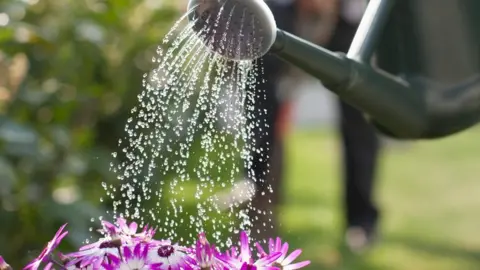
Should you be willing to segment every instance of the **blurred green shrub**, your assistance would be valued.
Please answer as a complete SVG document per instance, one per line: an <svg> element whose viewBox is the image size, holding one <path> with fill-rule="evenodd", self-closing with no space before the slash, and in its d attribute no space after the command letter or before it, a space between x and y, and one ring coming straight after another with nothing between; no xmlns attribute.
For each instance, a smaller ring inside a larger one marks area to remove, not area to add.
<svg viewBox="0 0 480 270"><path fill-rule="evenodd" d="M174 20L179 17L179 11L167 1L113 0L1 0L0 5L0 254L4 255L14 267L18 268L39 251L61 224L68 221L71 234L67 245L76 246L87 237L92 226L90 219L102 215L110 204L100 202L99 198L104 195L100 183L104 181L109 184L116 180L109 171L110 153L116 150L118 139L123 136L124 124L130 110L135 105L136 96L141 89L142 74L151 68L151 60L157 45Z"/></svg>

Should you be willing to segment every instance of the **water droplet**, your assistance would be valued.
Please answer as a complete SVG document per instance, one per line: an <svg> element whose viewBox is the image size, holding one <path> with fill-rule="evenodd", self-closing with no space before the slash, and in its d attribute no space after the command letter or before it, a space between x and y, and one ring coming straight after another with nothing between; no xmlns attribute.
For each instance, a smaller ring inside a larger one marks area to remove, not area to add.
<svg viewBox="0 0 480 270"><path fill-rule="evenodd" d="M102 182L105 193L113 202L113 215L122 215L127 218L139 221L155 221L163 225L158 229L167 237L176 239L178 226L188 226L189 241L193 241L197 233L212 224L214 229L238 230L249 226L248 215L232 206L220 209L212 196L218 191L227 191L231 189L245 167L249 168L252 164L252 153L265 153L268 149L256 148L255 131L266 130L265 124L255 120L256 99L265 97L261 89L256 89L254 93L250 91L257 83L257 76L262 70L257 61L232 62L221 58L205 48L201 39L192 29L192 22L181 29L178 21L157 49L156 55L151 58L156 67L143 77L142 90L137 96L138 106L132 108L125 124L125 136L118 141L121 159L110 164L110 170L117 175L118 184L107 186L107 182ZM228 43L227 37L218 29L218 20L212 19L212 23L200 35L212 34L212 42L220 42L223 49L236 53L236 45ZM211 232L217 243L222 236L221 231ZM195 210L186 210L193 199L196 206ZM247 178L256 179L250 169ZM112 156L115 160L119 155L115 151ZM220 219L218 213L229 219ZM225 244L231 244L231 238ZM244 160L240 165L238 159Z"/></svg>

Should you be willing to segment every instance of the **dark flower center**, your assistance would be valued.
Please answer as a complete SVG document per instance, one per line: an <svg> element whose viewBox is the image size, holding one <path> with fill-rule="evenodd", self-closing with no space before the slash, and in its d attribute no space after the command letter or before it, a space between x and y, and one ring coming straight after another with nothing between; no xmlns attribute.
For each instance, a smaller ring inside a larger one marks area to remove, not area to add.
<svg viewBox="0 0 480 270"><path fill-rule="evenodd" d="M159 247L157 252L160 257L162 257L166 258L170 256L174 253L175 250L173 246L167 245L165 246L161 246L160 249Z"/></svg>
<svg viewBox="0 0 480 270"><path fill-rule="evenodd" d="M106 241L100 244L99 248L102 249L113 248L117 248L121 247L122 244L120 239L113 239L115 240Z"/></svg>

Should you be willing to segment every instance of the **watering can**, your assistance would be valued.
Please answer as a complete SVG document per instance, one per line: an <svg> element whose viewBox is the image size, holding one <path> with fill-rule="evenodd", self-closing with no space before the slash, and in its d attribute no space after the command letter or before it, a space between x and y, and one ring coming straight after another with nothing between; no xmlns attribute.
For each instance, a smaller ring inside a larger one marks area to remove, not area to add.
<svg viewBox="0 0 480 270"><path fill-rule="evenodd" d="M262 0L191 0L189 8L196 10L188 17L196 24L197 30L210 23L207 18L216 17L217 30L206 34L205 43L209 48L230 59L239 61L257 58L268 52L316 77L330 90L346 102L364 112L375 127L384 134L399 139L432 139L446 137L474 126L480 119L480 15L480 0L370 0L348 54L332 52L278 28L271 12ZM210 42L215 36L234 45L235 50L229 50L215 42ZM374 65L372 59L375 55Z"/></svg>

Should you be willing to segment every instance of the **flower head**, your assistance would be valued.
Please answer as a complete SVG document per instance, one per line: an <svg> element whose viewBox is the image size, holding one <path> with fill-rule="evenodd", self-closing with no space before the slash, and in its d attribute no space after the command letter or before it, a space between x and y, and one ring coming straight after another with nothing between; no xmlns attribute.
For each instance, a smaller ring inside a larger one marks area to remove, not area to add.
<svg viewBox="0 0 480 270"><path fill-rule="evenodd" d="M48 242L46 246L43 250L40 255L25 267L24 270L35 270L39 268L42 263L47 263L46 269L51 267L50 255L52 254L52 253L60 243L61 241L68 233L67 231L63 231L67 224L64 224L56 233L52 240Z"/></svg>
<svg viewBox="0 0 480 270"><path fill-rule="evenodd" d="M121 233L127 236L134 236L137 232L138 228L138 224L136 222L132 222L129 224L127 224L127 221L123 218L117 218L117 222L119 226Z"/></svg>
<svg viewBox="0 0 480 270"><path fill-rule="evenodd" d="M12 269L8 263L4 260L2 256L0 256L0 270L12 270Z"/></svg>
<svg viewBox="0 0 480 270"><path fill-rule="evenodd" d="M194 268L191 266L196 264L195 260L188 254L189 250L187 248L174 244L169 243L169 241L157 241L149 245L149 249L147 257L148 261L152 263L161 263L160 270L166 270L177 269L190 270Z"/></svg>
<svg viewBox="0 0 480 270"><path fill-rule="evenodd" d="M115 238L119 237L123 240L129 241L136 233L138 228L138 226L136 222L132 222L128 225L127 222L124 218L120 217L116 220L117 225L116 225L104 220L103 219L101 223L103 228L99 231L102 233L107 237Z"/></svg>
<svg viewBox="0 0 480 270"><path fill-rule="evenodd" d="M202 269L222 270L226 268L223 262L216 257L220 254L214 245L209 243L204 232L199 234L199 238L196 243L194 250L196 262L196 266L197 265Z"/></svg>
<svg viewBox="0 0 480 270"><path fill-rule="evenodd" d="M157 240L153 240L154 237L156 232L156 229L147 225L145 225L141 233L137 233L132 236L134 241L136 241L148 243L156 241Z"/></svg>
<svg viewBox="0 0 480 270"><path fill-rule="evenodd" d="M66 256L72 259L67 263L67 267L71 266L75 266L78 268L85 268L92 265L94 269L99 268L106 259L108 255L119 255L119 251L122 246L122 241L118 238L114 239L102 238L100 240L94 243L86 245L80 248L79 251L67 254Z"/></svg>
<svg viewBox="0 0 480 270"><path fill-rule="evenodd" d="M149 248L148 244L138 243L132 248L127 246L123 247L121 256L107 255L108 259L108 262L104 262L102 265L105 270L114 270L118 269L127 270L160 270L161 263L150 263L147 258Z"/></svg>
<svg viewBox="0 0 480 270"><path fill-rule="evenodd" d="M154 240L155 229L146 225L141 232L137 232L139 226L134 222L128 224L125 219L119 217L115 225L106 221L102 222L102 232L104 237L93 243L81 247L78 251L67 254L58 253L58 260L54 260L52 253L67 234L64 230L66 224L59 229L51 241L47 245L38 258L25 267L24 270L36 270L44 264L44 270L51 270L54 265L66 270L185 270L294 270L302 268L310 264L309 260L293 264L293 262L302 252L298 249L288 255L288 243L282 243L281 238L269 239L268 253L256 242L257 252L254 257L251 250L248 235L244 230L240 234L240 245L232 247L223 253L207 240L205 233L200 233L195 245L186 247L173 243L169 240ZM10 266L0 257L0 270L12 270Z"/></svg>
<svg viewBox="0 0 480 270"><path fill-rule="evenodd" d="M281 256L274 261L273 266L279 267L280 269L287 270L293 270L302 268L310 264L310 261L304 261L292 264L293 261L298 258L298 257L302 252L300 249L294 250L289 256L288 253L289 246L287 242L283 243L279 237L277 237L275 242L273 239L269 239L269 254L276 254L280 252ZM256 245L259 255L264 258L269 256L260 245L258 242Z"/></svg>
<svg viewBox="0 0 480 270"><path fill-rule="evenodd" d="M152 240L155 234L156 230L146 225L141 232L137 233L138 228L138 224L135 222L131 222L129 225L123 217L119 217L116 222L118 225L113 224L107 221L102 221L102 226L103 228L99 231L102 233L108 238L120 238L122 241L122 243L130 244L134 244L140 241L144 242L148 242Z"/></svg>
<svg viewBox="0 0 480 270"><path fill-rule="evenodd" d="M240 234L240 254L237 256L235 248L233 249L231 254L227 253L226 255L218 257L228 265L234 269L245 270L280 270L280 268L271 265L283 254L281 252L277 252L272 254L269 254L256 260L252 256L251 249L250 249L248 236L246 232L242 231Z"/></svg>

